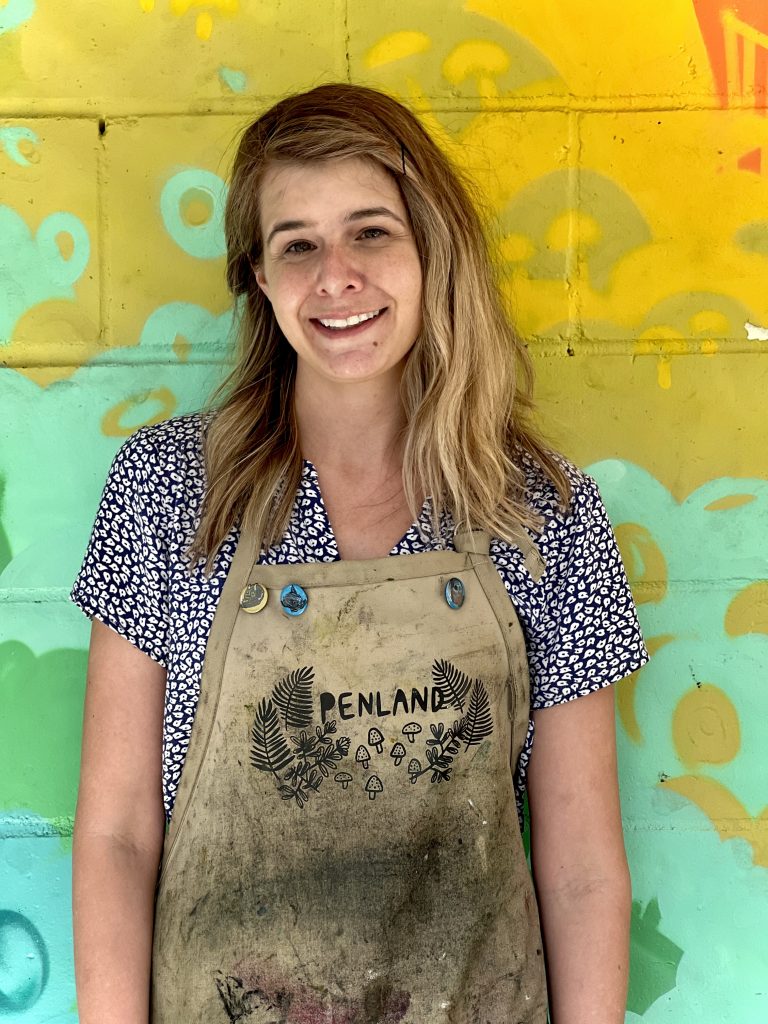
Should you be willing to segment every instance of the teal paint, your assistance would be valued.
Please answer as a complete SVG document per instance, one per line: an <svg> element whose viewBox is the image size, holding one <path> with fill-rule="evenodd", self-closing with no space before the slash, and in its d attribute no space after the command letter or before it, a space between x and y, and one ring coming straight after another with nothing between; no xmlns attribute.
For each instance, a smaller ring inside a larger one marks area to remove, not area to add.
<svg viewBox="0 0 768 1024"><path fill-rule="evenodd" d="M59 836L51 835L46 821L33 815L19 814L0 817L0 841L2 848L0 859L0 1020L5 1024L76 1024L74 974L72 954L70 897L71 885L71 855L63 848Z"/></svg>
<svg viewBox="0 0 768 1024"><path fill-rule="evenodd" d="M639 605L645 637L672 635L639 674L634 696L634 709L641 737L637 743L618 725L617 741L626 844L635 899L646 911L633 920L630 1023L661 1024L700 1021L734 1024L768 1019L764 943L744 941L745 936L762 936L768 916L768 868L755 862L755 848L744 838L720 838L714 821L691 801L659 782L691 775L723 785L745 809L739 827L748 838L750 823L768 803L768 777L764 766L765 666L768 656L768 636L758 633L730 637L725 628L725 616L732 599L753 581L768 578L768 482L757 479L721 478L705 484L680 503L642 467L612 459L587 467L599 486L615 528L628 522L645 526L658 546L668 567L664 599ZM684 764L675 744L671 723L680 700L697 687L697 683L712 683L723 691L738 713L741 736L736 754L719 763ZM718 509L716 504L733 495L742 495L739 507ZM684 951L677 964L676 985L665 992L677 955L674 948Z"/></svg>
<svg viewBox="0 0 768 1024"><path fill-rule="evenodd" d="M248 83L247 75L244 72L222 66L219 70L219 77L223 84L231 91L235 93L241 93L246 90Z"/></svg>
<svg viewBox="0 0 768 1024"><path fill-rule="evenodd" d="M8 343L19 319L32 307L52 299L75 299L73 286L81 276L90 259L90 239L84 224L73 214L62 212L52 214L45 218L34 236L22 217L8 206L0 206L0 345ZM63 257L55 239L62 233L69 234L72 244L72 252L68 260Z"/></svg>
<svg viewBox="0 0 768 1024"><path fill-rule="evenodd" d="M223 229L223 220L227 191L226 183L215 174L198 168L177 172L163 187L160 199L160 209L163 223L169 235L185 253L199 259L215 259L225 254L226 247ZM203 224L196 225L185 222L182 211L185 205L196 200L199 204L209 206L210 214Z"/></svg>
<svg viewBox="0 0 768 1024"><path fill-rule="evenodd" d="M9 0L2 6L0 6L0 35L10 31L27 21L33 16L36 8L36 0Z"/></svg>
<svg viewBox="0 0 768 1024"><path fill-rule="evenodd" d="M20 140L26 140L36 145L40 143L39 137L32 129L22 126L11 126L0 129L0 143L6 155L19 166L30 166L31 161L22 154L19 149Z"/></svg>
<svg viewBox="0 0 768 1024"><path fill-rule="evenodd" d="M0 910L0 1017L31 1009L40 998L47 984L49 973L49 960L47 948L41 934L28 918L14 911Z"/></svg>

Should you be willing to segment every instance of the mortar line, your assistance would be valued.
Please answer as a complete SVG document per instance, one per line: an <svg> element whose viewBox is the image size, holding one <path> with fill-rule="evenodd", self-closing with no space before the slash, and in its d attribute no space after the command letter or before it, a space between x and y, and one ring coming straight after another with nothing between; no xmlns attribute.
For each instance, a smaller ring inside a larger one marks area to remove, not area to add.
<svg viewBox="0 0 768 1024"><path fill-rule="evenodd" d="M108 232L106 213L107 204L105 195L107 176L106 134L109 128L108 118L103 114L105 129L104 134L99 136L99 144L97 148L97 218L96 239L98 250L99 321L98 330L98 343L103 346L107 343L109 335L108 328L111 300L111 288L107 286L107 278L109 274L107 254ZM100 123L97 119L97 131Z"/></svg>
<svg viewBox="0 0 768 1024"><path fill-rule="evenodd" d="M351 85L352 81L351 69L350 46L349 19L349 0L342 0L344 7L344 15L343 19L344 33L345 58L347 82Z"/></svg>
<svg viewBox="0 0 768 1024"><path fill-rule="evenodd" d="M734 101L724 108L717 97L695 99L682 103L672 97L650 98L648 103L637 102L637 97L601 97L591 100L580 100L543 102L539 96L527 103L517 96L514 101L461 103L429 98L425 101L408 100L417 113L427 112L460 114L517 113L573 113L642 114L704 112L755 112L755 102L747 100ZM158 118L213 116L252 116L257 106L283 98L281 94L260 93L247 99L232 97L220 100L163 107L148 102L123 106L110 97L106 102L113 108L110 117L112 122L139 117ZM0 118L30 121L52 119L92 119L97 109L93 105L83 106L62 101L61 105L50 104L44 112L20 105L16 102L0 102ZM351 59L347 53L347 75L351 80Z"/></svg>
<svg viewBox="0 0 768 1024"><path fill-rule="evenodd" d="M587 339L577 341L571 345L574 358L596 356L641 359L655 359L660 355L671 354L678 358L695 358L719 359L739 355L768 356L768 344L759 342L745 342L734 339L711 339L719 346L716 355L695 350L666 352L661 342L657 343L652 350L639 352L635 350L636 338L622 339ZM175 359L167 356L162 357L124 360L104 358L106 352L94 353L99 362L49 359L33 362L27 359L23 362L16 362L13 358L0 360L0 370L23 372L51 368L80 370L87 367L94 371L100 368L111 369L118 367L154 366L178 369L191 366L226 366L225 358L206 358L195 357L182 364ZM534 357L567 357L569 342L551 338L543 338L534 334L524 337L530 353ZM57 382L53 382L46 387L54 387ZM692 345L699 343L692 339Z"/></svg>
<svg viewBox="0 0 768 1024"><path fill-rule="evenodd" d="M576 339L582 339L581 281L581 234L580 230L581 190L581 174L580 170L581 154L579 112L571 112L568 116L568 179L567 200L569 204L568 239L566 261L566 278L568 290L568 308L569 332L572 336L575 330ZM567 345L567 355L574 355L570 338Z"/></svg>

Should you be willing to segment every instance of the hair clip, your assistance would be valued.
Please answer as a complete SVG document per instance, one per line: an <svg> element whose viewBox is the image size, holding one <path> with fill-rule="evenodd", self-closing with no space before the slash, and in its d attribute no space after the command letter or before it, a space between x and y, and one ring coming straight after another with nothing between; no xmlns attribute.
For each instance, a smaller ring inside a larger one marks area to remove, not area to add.
<svg viewBox="0 0 768 1024"><path fill-rule="evenodd" d="M406 174L405 157L405 148L403 143L401 141L400 146L401 150L402 172L403 176L407 175Z"/></svg>

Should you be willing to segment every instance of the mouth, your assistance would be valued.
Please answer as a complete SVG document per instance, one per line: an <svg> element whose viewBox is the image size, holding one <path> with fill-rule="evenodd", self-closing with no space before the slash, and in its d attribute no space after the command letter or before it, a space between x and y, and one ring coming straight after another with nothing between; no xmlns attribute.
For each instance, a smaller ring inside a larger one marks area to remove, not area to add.
<svg viewBox="0 0 768 1024"><path fill-rule="evenodd" d="M311 318L310 321L315 329L325 337L347 337L363 333L379 320L386 314L388 307L355 315L345 319L327 318Z"/></svg>

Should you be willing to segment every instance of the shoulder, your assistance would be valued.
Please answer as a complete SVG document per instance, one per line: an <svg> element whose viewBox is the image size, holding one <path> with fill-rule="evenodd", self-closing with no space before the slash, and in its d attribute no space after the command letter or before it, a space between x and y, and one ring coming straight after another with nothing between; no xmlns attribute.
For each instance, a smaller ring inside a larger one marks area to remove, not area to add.
<svg viewBox="0 0 768 1024"><path fill-rule="evenodd" d="M121 445L113 464L113 472L117 469L122 477L134 481L144 493L171 506L182 507L199 500L205 485L205 474L203 450L204 431L212 414L196 412L166 419L157 423L140 427Z"/></svg>
<svg viewBox="0 0 768 1024"><path fill-rule="evenodd" d="M210 414L195 412L168 418L157 423L141 426L127 438L120 449L129 459L143 456L151 458L164 468L197 460L202 460L202 445L205 427L210 419Z"/></svg>
<svg viewBox="0 0 768 1024"><path fill-rule="evenodd" d="M497 538L493 539L491 553L510 592L518 594L525 603L531 602L542 609L562 601L567 590L572 596L593 589L598 579L612 577L617 586L623 581L624 573L615 536L596 481L562 454L554 453L553 457L570 484L571 496L568 505L564 508L556 486L542 466L531 456L522 453L517 462L524 474L524 499L530 510L540 517L541 525L537 530L527 529L528 533L543 560L546 569L535 583L524 567L522 553L514 543Z"/></svg>
<svg viewBox="0 0 768 1024"><path fill-rule="evenodd" d="M553 458L570 484L571 496L568 506L564 508L554 483L541 465L527 453L520 454L519 463L524 475L525 502L532 511L541 517L542 527L532 537L551 570L577 547L592 544L598 549L611 533L609 521L596 481L562 454L555 452Z"/></svg>
<svg viewBox="0 0 768 1024"><path fill-rule="evenodd" d="M570 509L562 510L559 495L554 483L539 462L526 452L522 452L517 460L525 480L525 499L530 508L544 518L545 522L563 522L582 506L595 500L599 495L595 480L574 463L558 452L553 452L552 457L570 483L572 494Z"/></svg>
<svg viewBox="0 0 768 1024"><path fill-rule="evenodd" d="M525 632L531 672L531 703L535 709L575 698L616 681L643 665L647 658L634 604L615 535L595 479L561 455L555 458L571 484L572 496L568 509L561 509L557 489L542 468L527 458L524 465L527 503L544 519L540 533L531 536L544 561L546 569L537 583L525 572L519 552L511 544L505 552L500 547L496 565L517 608Z"/></svg>

